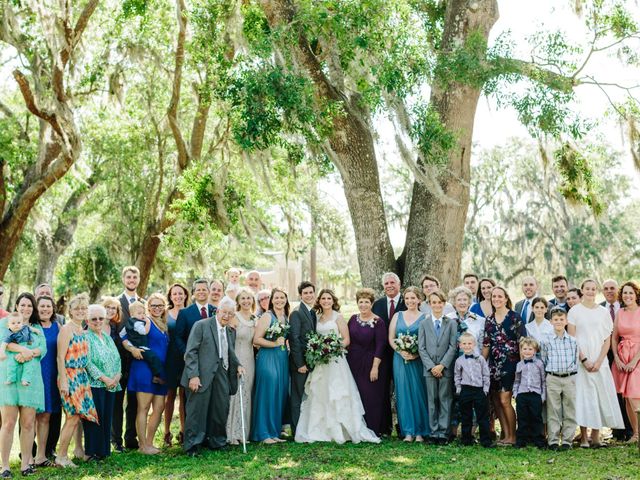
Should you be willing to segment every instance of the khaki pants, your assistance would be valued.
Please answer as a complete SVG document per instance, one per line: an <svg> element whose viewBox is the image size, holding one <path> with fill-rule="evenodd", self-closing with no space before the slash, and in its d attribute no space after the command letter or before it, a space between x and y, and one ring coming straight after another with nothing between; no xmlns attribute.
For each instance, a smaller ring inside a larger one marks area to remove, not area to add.
<svg viewBox="0 0 640 480"><path fill-rule="evenodd" d="M546 402L548 445L559 444L562 437L562 444L571 445L574 437L577 425L575 415L576 389L575 385L576 381L576 375L565 377L558 377L547 373L546 378Z"/></svg>

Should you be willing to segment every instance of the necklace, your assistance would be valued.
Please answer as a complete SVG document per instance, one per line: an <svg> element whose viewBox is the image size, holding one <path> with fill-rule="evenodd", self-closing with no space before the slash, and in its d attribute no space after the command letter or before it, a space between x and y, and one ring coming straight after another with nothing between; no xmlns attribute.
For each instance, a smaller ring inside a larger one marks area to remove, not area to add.
<svg viewBox="0 0 640 480"><path fill-rule="evenodd" d="M367 320L363 320L359 314L356 317L356 321L359 325L363 327L374 328L375 326L375 316L371 317L371 319Z"/></svg>

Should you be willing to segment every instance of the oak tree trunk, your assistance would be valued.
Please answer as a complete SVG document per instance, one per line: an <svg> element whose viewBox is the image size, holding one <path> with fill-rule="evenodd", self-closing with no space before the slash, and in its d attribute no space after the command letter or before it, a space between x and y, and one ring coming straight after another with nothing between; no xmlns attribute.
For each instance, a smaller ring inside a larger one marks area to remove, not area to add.
<svg viewBox="0 0 640 480"><path fill-rule="evenodd" d="M470 161L474 121L481 89L459 83L452 83L445 89L439 87L436 80L431 93L431 104L439 114L441 122L457 136L457 143L448 154L448 162L438 180L444 195L436 195L420 182L414 182L412 199L404 255L404 284L419 285L422 275L427 272L436 275L441 280L442 288L446 291L460 283L460 270L465 224L469 201ZM446 16L441 55L447 55L451 50L464 44L471 34L478 32L486 39L498 17L497 1L490 0L470 2L457 0L448 2Z"/></svg>

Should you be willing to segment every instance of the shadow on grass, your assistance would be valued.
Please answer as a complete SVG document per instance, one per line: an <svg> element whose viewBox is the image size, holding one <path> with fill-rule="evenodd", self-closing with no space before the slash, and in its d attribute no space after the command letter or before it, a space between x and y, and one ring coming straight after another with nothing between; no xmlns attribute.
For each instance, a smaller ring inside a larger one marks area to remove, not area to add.
<svg viewBox="0 0 640 480"><path fill-rule="evenodd" d="M343 479L403 479L426 478L456 479L561 478L565 480L575 478L598 478L637 479L640 458L635 447L617 446L596 450L573 450L566 452L541 451L531 448L519 450L507 448L489 450L478 447L460 447L456 445L441 447L412 444L391 440L378 445L344 445L326 444L298 445L292 443L268 446L250 444L246 455L242 453L241 447L234 447L222 452L204 451L201 456L194 458L187 457L177 448L171 448L159 455L150 457L134 452L114 455L102 463L80 463L80 468L72 470L43 469L38 472L38 478L75 479L112 479L139 480L160 478L175 479L309 479L320 480Z"/></svg>

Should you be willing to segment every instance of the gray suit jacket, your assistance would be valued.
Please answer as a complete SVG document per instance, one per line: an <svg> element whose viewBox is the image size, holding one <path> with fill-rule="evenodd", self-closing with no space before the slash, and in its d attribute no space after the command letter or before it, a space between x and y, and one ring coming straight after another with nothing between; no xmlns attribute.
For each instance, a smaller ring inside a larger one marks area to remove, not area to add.
<svg viewBox="0 0 640 480"><path fill-rule="evenodd" d="M198 376L202 385L199 391L205 391L211 384L218 368L223 368L219 353L217 325L215 316L195 323L189 335L185 356L185 366L181 381L183 387L188 388L189 380ZM227 326L226 330L229 349L229 364L228 373L231 396L236 393L238 384L237 371L240 364L234 350L235 337Z"/></svg>
<svg viewBox="0 0 640 480"><path fill-rule="evenodd" d="M457 322L450 318L443 316L439 340L436 335L432 316L427 316L421 323L419 329L419 352L424 368L424 373L425 377L431 377L431 369L439 364L444 366L443 376L448 377L453 377L453 364L455 359L456 351Z"/></svg>
<svg viewBox="0 0 640 480"><path fill-rule="evenodd" d="M522 317L523 310L525 299L521 299L523 300L518 301L515 306L514 309L522 319L524 323L527 323L533 320L535 316L533 312L533 309L530 300L528 320L523 318ZM552 307L549 307L549 311L550 309Z"/></svg>

